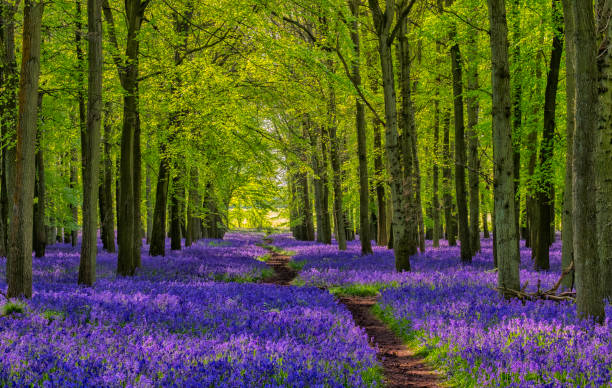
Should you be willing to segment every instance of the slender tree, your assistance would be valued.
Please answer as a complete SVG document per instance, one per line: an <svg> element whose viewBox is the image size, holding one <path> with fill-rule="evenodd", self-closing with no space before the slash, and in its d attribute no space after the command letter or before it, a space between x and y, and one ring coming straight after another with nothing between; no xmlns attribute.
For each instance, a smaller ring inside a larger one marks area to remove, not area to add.
<svg viewBox="0 0 612 388"><path fill-rule="evenodd" d="M516 225L515 199L514 195L512 133L510 123L511 106L510 101L510 79L508 59L508 44L505 0L488 0L491 40L491 55L492 69L491 73L492 85L492 93L494 185L494 232L497 255L498 277L498 283L501 288L518 290L520 286L519 279L519 267L520 259L518 247L518 235Z"/></svg>
<svg viewBox="0 0 612 388"><path fill-rule="evenodd" d="M40 51L42 18L44 2L35 0L25 0L24 9L22 48L22 58L19 87L18 100L17 140L16 147L15 182L13 197L13 210L9 227L7 269L8 297L25 297L30 298L32 294L32 236L33 204L35 177L35 145L38 115L38 88L40 68Z"/></svg>
<svg viewBox="0 0 612 388"><path fill-rule="evenodd" d="M101 0L87 0L88 30L88 63L89 67L88 84L87 124L86 132L81 133L82 157L83 194L83 228L81 252L78 283L92 286L95 279L95 270L97 250L97 221L98 186L100 158L100 131L102 107L102 74L103 70Z"/></svg>
<svg viewBox="0 0 612 388"><path fill-rule="evenodd" d="M597 12L598 20L597 26L599 45L598 59L599 81L598 89L599 95L597 154L596 172L597 176L597 217L599 252L602 268L602 284L604 296L612 301L612 169L612 0L599 0Z"/></svg>
<svg viewBox="0 0 612 388"><path fill-rule="evenodd" d="M458 213L459 238L461 242L461 259L464 263L472 261L472 250L470 246L470 232L468 218L467 198L465 176L465 170L467 158L466 154L463 91L463 71L461 53L458 43L453 43L450 50L453 92L454 122L455 132L455 189ZM456 38L456 26L452 25L450 38L453 42Z"/></svg>
<svg viewBox="0 0 612 388"><path fill-rule="evenodd" d="M540 172L542 178L536 194L537 217L538 225L532 225L536 230L536 241L532 241L532 245L537 245L537 254L534 259L536 270L546 270L550 268L549 259L549 247L552 243L551 236L552 208L551 204L553 200L552 163L554 141L556 100L560 66L563 48L563 36L562 20L557 13L556 7L558 0L553 0L553 7L555 30L553 41L546 86L544 108L544 124L542 140L540 144Z"/></svg>
<svg viewBox="0 0 612 388"><path fill-rule="evenodd" d="M575 77L575 132L572 164L573 178L573 237L576 287L577 295L576 304L579 315L603 321L605 315L602 289L600 285L601 267L597 244L597 210L596 193L593 189L596 183L595 172L598 94L597 42L592 0L577 0L572 2L572 10L574 25L574 44L576 49L574 53Z"/></svg>
<svg viewBox="0 0 612 388"><path fill-rule="evenodd" d="M359 178L359 200L360 228L359 230L361 246L361 253L365 255L372 253L369 219L369 187L367 157L366 130L365 108L363 103L360 98L356 98L356 126L358 146ZM352 72L353 82L356 87L360 88L362 83L360 63L359 57L361 49L360 45L359 22L359 0L349 0L349 5L354 19L351 28L351 38L354 46L355 56L352 65Z"/></svg>

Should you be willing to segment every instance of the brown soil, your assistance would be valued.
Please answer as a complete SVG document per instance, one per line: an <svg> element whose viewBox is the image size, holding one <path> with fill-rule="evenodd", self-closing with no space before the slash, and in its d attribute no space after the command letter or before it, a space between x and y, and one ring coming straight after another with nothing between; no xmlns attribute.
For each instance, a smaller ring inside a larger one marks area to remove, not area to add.
<svg viewBox="0 0 612 388"><path fill-rule="evenodd" d="M372 313L371 308L377 302L375 297L343 297L339 299L350 311L356 324L365 329L372 345L378 347L377 356L382 365L386 387L441 387L441 376L425 364L424 360L406 347L398 337L377 317Z"/></svg>
<svg viewBox="0 0 612 388"><path fill-rule="evenodd" d="M292 269L288 266L288 262L290 261L290 257L270 250L271 257L266 262L274 271L274 276L271 277L264 280L265 283L281 285L289 285L292 280L297 276L297 272ZM271 244L273 240L267 239L262 240L267 244Z"/></svg>

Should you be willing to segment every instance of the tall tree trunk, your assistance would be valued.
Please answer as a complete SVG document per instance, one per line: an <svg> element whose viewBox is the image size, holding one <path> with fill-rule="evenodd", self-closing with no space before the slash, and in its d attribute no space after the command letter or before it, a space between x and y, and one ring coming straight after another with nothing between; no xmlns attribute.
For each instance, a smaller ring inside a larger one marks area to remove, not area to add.
<svg viewBox="0 0 612 388"><path fill-rule="evenodd" d="M136 0L125 0L127 32L125 55L125 61L118 54L113 56L124 92L123 101L124 108L121 138L121 152L118 211L118 243L119 247L117 273L122 276L130 276L134 274L136 268L140 263L140 247L141 243L140 232L140 141L139 117L138 113L139 45L138 37L146 8L150 1ZM109 37L115 49L119 49L112 13L108 0L102 0L104 14L109 26Z"/></svg>
<svg viewBox="0 0 612 388"><path fill-rule="evenodd" d="M344 219L342 198L343 194L342 189L342 181L340 159L340 149L339 140L336 133L337 133L335 92L332 85L330 87L329 99L328 103L329 125L328 130L330 145L330 157L332 169L332 174L334 197L334 211L336 226L336 238L339 250L347 250Z"/></svg>
<svg viewBox="0 0 612 388"><path fill-rule="evenodd" d="M365 111L363 102L356 96L356 127L358 147L359 175L359 199L360 227L359 231L361 246L361 254L366 255L372 253L369 220L369 188L367 158L366 130ZM348 0L354 19L352 23L351 36L355 51L355 58L352 64L352 72L353 82L356 87L361 88L362 83L359 58L360 53L359 16L359 9L360 1L356 0Z"/></svg>
<svg viewBox="0 0 612 388"><path fill-rule="evenodd" d="M102 43L101 8L101 0L87 0L88 26L88 61L89 65L88 86L87 131L81 134L82 153L83 199L83 231L78 283L92 286L95 280L95 272L97 249L97 211L96 207L98 200L100 145L100 134L102 94L102 68L103 64Z"/></svg>
<svg viewBox="0 0 612 388"><path fill-rule="evenodd" d="M45 180L43 147L42 142L43 135L41 129L36 132L36 144L35 167L36 175L35 179L34 196L36 199L34 206L33 247L36 257L44 257L47 239L45 224ZM38 99L38 108L39 116L42 109L43 94L39 92Z"/></svg>
<svg viewBox="0 0 612 388"><path fill-rule="evenodd" d="M574 42L576 49L574 54L576 95L575 102L575 128L573 158L573 218L575 275L577 295L576 304L579 315L603 321L605 315L602 291L600 284L601 268L597 245L597 210L596 193L593 189L596 182L595 173L598 91L597 44L592 0L577 0L572 3L573 20L575 29Z"/></svg>
<svg viewBox="0 0 612 388"><path fill-rule="evenodd" d="M393 209L391 224L396 270L401 271L410 270L410 256L416 253L416 234L411 233L414 225L409 225L408 202L412 194L412 181L407 179L407 174L401 169L409 164L402 162L402 149L399 141L395 87L395 80L391 47L397 29L390 30L395 16L395 2L391 0L385 0L385 12L382 11L377 0L367 0L371 11L378 42L378 47L381 65L385 106L385 136L386 140L385 144L388 170L390 174L391 198ZM404 12L398 19L407 17L408 12ZM397 20L398 24L404 20Z"/></svg>
<svg viewBox="0 0 612 388"><path fill-rule="evenodd" d="M16 93L19 81L15 51L15 14L19 6L19 2L3 0L0 4L2 39L1 51L2 58L0 62L1 70L0 74L4 98L0 102L0 114L2 142L2 176L3 194L1 200L1 211L3 227L3 243L5 256L8 252L8 237L9 221L12 217L12 203L15 185L16 153L16 148L14 144L16 140L17 112L17 98Z"/></svg>
<svg viewBox="0 0 612 388"><path fill-rule="evenodd" d="M416 190L418 186L416 176L416 126L412 94L411 64L410 49L407 35L408 31L406 18L397 21L399 25L398 50L398 58L400 73L399 77L400 81L401 106L399 127L403 130L399 139L404 183L402 194L402 204L405 215L404 233L401 242L411 251L410 255L416 254L416 247L419 242L419 232L418 208L420 204L417 200Z"/></svg>
<svg viewBox="0 0 612 388"><path fill-rule="evenodd" d="M78 105L79 133L81 140L81 145L83 145L83 139L84 135L87 131L87 116L85 94L85 72L84 55L82 45L82 39L84 34L82 22L82 8L81 6L82 0L75 0L76 9L75 22L75 39L77 63L76 69L77 71L77 97ZM71 165L70 176L72 189L76 190L78 175L78 151L75 146L71 151ZM76 228L71 229L71 241L73 248L77 243L78 234ZM74 225L78 225L78 207L73 205L72 210ZM83 161L85 150L82 148L81 163L81 168L83 165ZM85 219L84 213L87 209L83 208L83 220Z"/></svg>
<svg viewBox="0 0 612 388"><path fill-rule="evenodd" d="M470 59L467 70L468 80L467 84L468 96L466 97L467 115L468 159L469 205L470 236L471 238L470 246L473 255L480 251L479 206L480 201L479 188L480 183L479 178L479 168L480 170L478 151L479 145L478 134L475 127L478 125L479 105L479 100L477 94L479 88L478 59L478 53L476 39L476 31L470 28L470 40L468 46L468 55Z"/></svg>
<svg viewBox="0 0 612 388"><path fill-rule="evenodd" d="M545 93L544 112L544 123L542 140L540 144L540 174L542 178L536 196L536 201L538 208L538 218L539 224L535 226L536 230L536 241L532 241L532 245L538 244L535 266L535 270L546 270L550 269L549 258L549 247L551 243L551 223L552 219L551 206L553 199L553 169L552 162L554 142L556 98L560 66L563 48L562 33L563 35L562 20L557 12L557 0L552 0L553 18L556 28L553 37L553 43Z"/></svg>
<svg viewBox="0 0 612 388"><path fill-rule="evenodd" d="M573 150L575 121L575 99L576 95L575 84L575 66L574 61L575 55L574 36L575 32L571 0L562 0L565 30L566 62L566 160L566 168L564 180L563 206L562 225L562 268L569 268L573 261L573 224L572 215L573 211L572 196L573 175L572 172ZM572 270L571 274L562 279L562 288L567 290L573 288L574 284L574 271Z"/></svg>
<svg viewBox="0 0 612 388"><path fill-rule="evenodd" d="M105 111L104 132L103 147L104 149L102 194L104 198L104 217L102 217L104 224L102 230L103 234L102 238L103 242L103 248L108 252L115 252L115 231L114 212L112 186L113 180L113 165L111 157L111 145L110 140L112 136L112 126L110 118L111 112L111 105L107 102Z"/></svg>
<svg viewBox="0 0 612 388"><path fill-rule="evenodd" d="M598 142L596 171L597 175L597 215L599 252L602 268L602 284L604 296L612 301L612 170L612 0L598 0L598 28L599 50L598 57L599 83Z"/></svg>
<svg viewBox="0 0 612 388"><path fill-rule="evenodd" d="M32 235L33 205L35 178L35 145L38 115L38 89L40 66L40 50L42 17L44 2L35 0L25 0L24 10L21 71L19 87L18 102L19 109L16 134L17 138L16 148L15 181L13 196L13 210L9 228L9 247L7 261L7 277L8 289L7 294L8 298L19 297L31 298L32 294Z"/></svg>
<svg viewBox="0 0 612 388"><path fill-rule="evenodd" d="M485 200L485 196L484 192L481 192L481 201L482 215L483 237L488 239L490 236L488 228L488 211Z"/></svg>
<svg viewBox="0 0 612 388"><path fill-rule="evenodd" d="M510 122L511 105L510 100L510 80L508 58L508 48L505 0L488 0L491 37L492 87L492 111L494 175L494 232L497 255L498 273L498 283L501 288L518 290L520 286L519 269L520 259L518 245L518 231L516 227L516 220L514 188L514 173L512 133ZM505 296L509 295L501 291Z"/></svg>
<svg viewBox="0 0 612 388"><path fill-rule="evenodd" d="M184 190L182 183L180 182L180 178L177 173L172 180L172 190L170 202L170 228L171 250L181 250L181 231L180 227L181 219L181 207L180 203L182 200L182 194Z"/></svg>
<svg viewBox="0 0 612 388"><path fill-rule="evenodd" d="M446 229L446 238L448 241L449 246L456 246L456 230L455 219L453 216L453 204L451 184L452 179L450 145L450 116L448 111L444 109L443 118L443 170L443 177L442 181L443 187L443 193L444 213Z"/></svg>
<svg viewBox="0 0 612 388"><path fill-rule="evenodd" d="M517 233L520 236L520 210L521 205L520 192L521 147L522 133L522 86L520 77L516 77L512 86L512 94L511 98L512 110L512 127L513 149L513 189L515 205L515 218ZM511 6L511 11L514 15L513 16L514 23L512 27L513 40L518 41L521 33L520 24L520 0L513 0ZM520 72L521 67L520 65L521 55L520 44L513 44L512 56L517 65L516 67ZM516 240L518 250L520 250L520 238Z"/></svg>
<svg viewBox="0 0 612 388"><path fill-rule="evenodd" d="M382 126L378 119L374 118L373 120L374 132L374 150L375 156L374 160L375 178L375 182L377 205L378 214L377 215L377 245L382 246L386 246L388 243L387 216L387 202L385 196L384 171L383 158L384 151L382 147Z"/></svg>
<svg viewBox="0 0 612 388"><path fill-rule="evenodd" d="M441 230L440 215L439 184L439 171L437 158L439 151L439 138L440 116L440 106L439 95L436 91L436 98L434 101L434 134L433 155L434 155L432 176L433 180L432 187L432 213L433 223L432 244L434 248L439 247L440 234Z"/></svg>
<svg viewBox="0 0 612 388"><path fill-rule="evenodd" d="M321 133L320 136L321 140L320 145L321 165L320 176L322 192L321 195L322 203L321 201L322 235L322 242L325 244L331 244L332 239L331 224L331 220L329 210L329 179L328 177L329 163L327 147L328 149L329 136L325 126L321 126L320 129Z"/></svg>
<svg viewBox="0 0 612 388"><path fill-rule="evenodd" d="M319 150L319 146L318 142L321 141L312 127L310 120L306 120L305 124L308 128L308 134L310 142L311 158L311 163L314 175L312 181L313 181L315 209L316 227L316 242L323 242L323 211L322 207L323 201L322 194L323 196L323 190L321 178L322 169Z"/></svg>
<svg viewBox="0 0 612 388"><path fill-rule="evenodd" d="M450 50L452 73L455 137L455 189L458 213L459 233L459 237L461 244L461 262L468 263L472 261L472 250L470 246L471 241L470 236L465 178L466 156L463 94L462 67L460 50L458 45L454 44ZM456 27L452 27L451 40L454 40L456 33Z"/></svg>
<svg viewBox="0 0 612 388"><path fill-rule="evenodd" d="M153 217L153 212L152 189L152 181L151 177L152 173L152 169L150 167L147 163L145 171L145 184L146 206L146 243L150 244L151 237L152 233ZM147 137L147 142L146 147L149 148L149 140Z"/></svg>
<svg viewBox="0 0 612 388"><path fill-rule="evenodd" d="M188 211L188 221L186 240L185 246L189 246L200 238L200 226L201 224L198 210L200 206L201 200L199 194L199 176L197 167L192 167L190 173L190 177Z"/></svg>

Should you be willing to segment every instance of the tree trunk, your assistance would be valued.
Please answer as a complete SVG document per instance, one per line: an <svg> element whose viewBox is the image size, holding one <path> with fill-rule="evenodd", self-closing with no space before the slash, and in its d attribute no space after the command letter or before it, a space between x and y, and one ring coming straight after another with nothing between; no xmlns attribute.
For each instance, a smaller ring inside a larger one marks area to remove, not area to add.
<svg viewBox="0 0 612 388"><path fill-rule="evenodd" d="M515 205L515 218L517 233L520 236L520 223L519 225L521 203L520 196L520 175L521 163L522 117L522 87L520 77L516 77L512 90L511 102L512 106L512 128L513 150L513 189ZM514 40L518 42L521 33L520 24L521 19L519 10L520 0L513 0L511 6L511 11L514 15L513 19L515 23L512 27ZM521 55L520 44L514 43L512 53L513 59L517 64L517 70L521 68L518 64L520 63ZM518 250L520 250L520 238L516 241Z"/></svg>
<svg viewBox="0 0 612 388"><path fill-rule="evenodd" d="M433 155L434 155L432 176L433 180L432 187L432 213L433 223L432 244L434 248L439 247L440 233L441 229L440 216L439 183L439 171L437 159L439 148L439 133L440 121L439 94L435 93L437 98L434 101L434 134Z"/></svg>
<svg viewBox="0 0 612 388"><path fill-rule="evenodd" d="M141 176L140 167L140 130L138 109L139 55L139 34L145 10L149 2L140 0L125 0L127 32L125 55L125 61L118 55L113 56L124 92L123 101L124 108L121 138L121 152L118 211L118 243L119 247L117 273L121 276L130 276L134 275L136 267L140 265L140 247L142 243L140 225L140 180ZM108 0L102 0L104 14L109 26L109 37L115 48L119 50L112 13Z"/></svg>
<svg viewBox="0 0 612 388"><path fill-rule="evenodd" d="M481 192L481 201L482 215L483 237L487 239L491 237L490 236L488 228L488 215L487 208L485 200L485 196L484 192Z"/></svg>
<svg viewBox="0 0 612 388"><path fill-rule="evenodd" d="M443 114L443 165L443 177L442 181L443 189L443 193L444 213L446 229L446 238L448 241L449 246L456 246L456 229L455 220L453 216L453 201L451 191L452 172L451 168L450 141L450 119L449 112L445 110Z"/></svg>
<svg viewBox="0 0 612 388"><path fill-rule="evenodd" d="M576 99L575 100L575 129L572 165L573 171L573 218L575 274L577 296L576 303L579 316L592 317L602 322L605 316L602 289L600 285L601 268L597 245L597 208L595 185L596 181L595 177L598 89L597 48L593 10L593 2L589 0L577 0L572 3L573 20L575 28L574 43L576 49L574 54Z"/></svg>
<svg viewBox="0 0 612 388"><path fill-rule="evenodd" d="M149 165L147 164L145 172L145 184L146 206L146 243L150 244L152 232L153 218L153 212L152 189L152 181L151 179L152 171ZM149 140L147 137L147 142L146 147L149 148Z"/></svg>
<svg viewBox="0 0 612 388"><path fill-rule="evenodd" d="M319 151L319 146L318 142L321 141L313 129L312 124L309 120L306 120L307 130L310 142L311 150L311 163L314 175L312 180L314 191L315 214L316 222L316 241L323 243L323 208L322 210L323 202L323 190L321 178L322 169Z"/></svg>
<svg viewBox="0 0 612 388"><path fill-rule="evenodd" d="M339 140L337 134L335 91L330 86L329 102L329 124L328 131L330 143L330 155L332 170L332 174L334 197L334 212L336 224L336 238L339 250L346 250L345 223L343 212L343 207L342 198L343 194L342 189L342 182L340 160Z"/></svg>
<svg viewBox="0 0 612 388"><path fill-rule="evenodd" d="M604 296L612 301L612 170L612 2L608 0L600 0L598 4L598 27L599 51L598 56L599 84L599 99L597 153L597 214L599 253L602 269L602 284Z"/></svg>
<svg viewBox="0 0 612 388"><path fill-rule="evenodd" d="M0 200L0 228L0 240L1 255L6 256L8 252L8 235L9 221L12 217L12 202L15 183L15 173L16 151L14 144L16 137L15 129L16 125L17 102L16 93L18 86L17 66L15 54L15 16L19 3L7 1L0 1L0 28L2 44L0 47L2 59L0 63L0 86L3 91L4 98L0 102L0 118L2 157L2 174L1 179L2 189Z"/></svg>
<svg viewBox="0 0 612 388"><path fill-rule="evenodd" d="M170 202L170 231L169 231L171 242L171 250L181 250L181 227L180 229L181 218L180 203L182 199L182 194L184 190L183 186L178 175L175 175L172 180L172 190Z"/></svg>
<svg viewBox="0 0 612 388"><path fill-rule="evenodd" d="M358 147L359 175L359 201L360 227L359 231L362 255L372 254L369 220L369 188L367 158L366 130L365 111L363 102L356 96L356 127ZM359 18L359 0L349 0L349 4L354 18L351 28L351 37L355 51L355 58L352 64L352 72L353 82L356 87L361 88L361 76L359 60L360 51Z"/></svg>
<svg viewBox="0 0 612 388"><path fill-rule="evenodd" d="M510 80L508 58L508 48L505 0L488 0L491 36L492 88L492 111L494 175L494 218L495 228L494 232L497 255L498 273L498 283L499 287L516 290L520 289L519 268L520 259L518 247L518 231L516 225L516 220L514 188L514 174L512 132L510 124ZM501 292L507 297L507 293Z"/></svg>
<svg viewBox="0 0 612 388"><path fill-rule="evenodd" d="M200 237L200 226L201 224L198 210L200 206L201 200L199 194L199 176L197 167L192 167L190 173L189 199L188 206L188 222L185 246L191 246L192 242L197 241Z"/></svg>
<svg viewBox="0 0 612 388"><path fill-rule="evenodd" d="M320 127L321 135L320 134L321 140L320 144L321 150L321 165L320 176L322 192L321 195L321 207L322 227L321 225L322 233L322 242L325 244L331 244L332 237L331 226L331 220L329 212L329 184L328 173L329 167L327 145L328 147L329 137L324 125Z"/></svg>
<svg viewBox="0 0 612 388"><path fill-rule="evenodd" d="M479 87L478 60L478 52L476 44L476 31L470 28L470 41L468 45L468 55L470 59L467 71L468 79L467 85L468 95L466 98L467 114L468 159L469 203L470 238L471 236L470 246L473 255L480 251L479 206L480 202L479 187L479 172L480 166L478 152L479 145L478 134L475 127L478 125L479 105L479 99L477 95Z"/></svg>
<svg viewBox="0 0 612 388"><path fill-rule="evenodd" d="M550 269L549 256L549 247L551 243L551 231L552 211L551 204L553 200L553 168L552 163L554 142L555 122L556 100L559 72L563 48L562 33L562 20L557 12L557 0L552 0L553 17L556 28L553 38L553 43L545 93L544 112L544 123L542 140L540 144L540 174L542 178L536 196L536 203L538 207L538 225L534 225L536 229L536 241L532 241L532 245L538 244L537 253L535 260L535 270L546 270Z"/></svg>
<svg viewBox="0 0 612 388"><path fill-rule="evenodd" d="M368 0L369 6L371 10L375 29L376 29L383 82L383 90L385 105L385 144L388 170L390 175L391 199L393 210L391 221L391 227L393 235L393 246L397 271L410 271L410 256L416 253L416 235L412 235L408 229L408 205L406 201L412 193L412 181L407 180L403 170L401 146L399 140L397 116L397 103L395 91L395 80L391 44L391 28L394 17L395 2L391 0L385 0L385 12L383 13L377 0Z"/></svg>
<svg viewBox="0 0 612 388"><path fill-rule="evenodd" d="M92 286L95 280L95 272L97 249L97 229L98 223L96 206L98 201L100 137L102 91L102 68L103 64L102 45L101 4L100 0L88 0L87 4L88 24L88 60L89 66L88 87L87 132L81 134L82 153L83 199L83 231L78 283Z"/></svg>
<svg viewBox="0 0 612 388"><path fill-rule="evenodd" d="M32 237L33 203L35 179L35 144L37 128L38 111L38 89L40 66L41 21L42 23L43 1L25 0L24 10L21 71L18 98L19 109L16 134L17 138L16 148L15 181L13 196L13 210L9 230L9 247L7 261L7 277L8 289L7 294L8 298L19 297L31 298L32 294Z"/></svg>
<svg viewBox="0 0 612 388"><path fill-rule="evenodd" d="M400 24L399 31L398 58L400 73L400 80L401 106L399 127L403 130L399 139L400 158L404 183L402 188L401 203L403 207L404 215L403 235L401 239L396 241L401 242L403 249L407 248L411 255L416 254L416 248L419 241L419 235L418 230L419 224L417 207L420 205L417 201L416 191L417 187L416 170L416 160L414 156L416 152L416 126L411 86L411 63L409 43L407 37L408 30L407 25L407 18L396 21Z"/></svg>
<svg viewBox="0 0 612 388"><path fill-rule="evenodd" d="M104 150L102 195L105 202L102 233L103 248L108 252L115 252L115 230L113 198L112 188L113 178L113 165L111 157L111 145L110 140L112 136L112 125L110 119L111 112L110 107L110 103L107 103L105 111L104 133L103 146Z"/></svg>
<svg viewBox="0 0 612 388"><path fill-rule="evenodd" d="M563 206L562 225L562 268L568 268L574 260L573 253L573 225L572 214L573 210L572 197L572 184L573 176L572 171L573 149L575 121L575 98L576 94L575 85L574 59L576 54L573 37L575 33L572 7L571 0L562 0L565 30L566 60L566 159L566 168L564 180ZM565 276L562 280L562 288L568 290L573 288L574 284L574 272L573 269L570 276Z"/></svg>
<svg viewBox="0 0 612 388"><path fill-rule="evenodd" d="M374 131L374 150L375 156L374 160L375 178L375 184L378 214L377 212L377 245L382 246L386 246L388 243L387 216L387 205L385 197L384 171L383 158L384 151L382 147L382 125L375 117L373 121Z"/></svg>
<svg viewBox="0 0 612 388"><path fill-rule="evenodd" d="M470 242L467 201L465 178L466 157L463 96L463 89L461 56L459 46L455 44L450 48L451 63L453 79L454 124L455 128L455 188L458 213L459 233L459 237L461 244L461 259L463 263L468 263L472 261L472 250L470 246ZM455 27L451 35L451 40L453 40L456 34Z"/></svg>
<svg viewBox="0 0 612 388"><path fill-rule="evenodd" d="M35 159L35 168L36 172L34 192L34 196L36 199L34 206L33 246L36 258L45 256L45 251L47 240L45 224L45 182L44 161L42 145L42 131L38 130L36 134L36 143L37 143ZM39 93L38 98L38 108L39 116L42 109L43 94Z"/></svg>

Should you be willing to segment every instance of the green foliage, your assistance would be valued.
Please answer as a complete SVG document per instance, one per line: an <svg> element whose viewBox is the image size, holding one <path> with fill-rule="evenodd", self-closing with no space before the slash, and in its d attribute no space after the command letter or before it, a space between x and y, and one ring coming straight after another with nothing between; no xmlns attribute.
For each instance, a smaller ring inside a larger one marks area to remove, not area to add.
<svg viewBox="0 0 612 388"><path fill-rule="evenodd" d="M26 308L25 304L21 302L7 301L0 309L0 316L7 316L24 313Z"/></svg>

